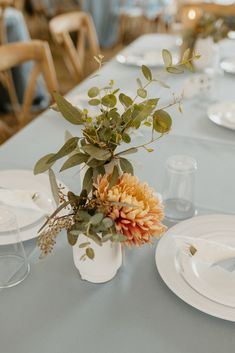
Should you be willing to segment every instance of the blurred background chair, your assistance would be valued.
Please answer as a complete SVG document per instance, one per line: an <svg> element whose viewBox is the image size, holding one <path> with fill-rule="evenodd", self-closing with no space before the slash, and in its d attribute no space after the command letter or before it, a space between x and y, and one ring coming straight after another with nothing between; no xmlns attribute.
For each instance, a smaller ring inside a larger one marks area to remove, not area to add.
<svg viewBox="0 0 235 353"><path fill-rule="evenodd" d="M60 46L64 53L64 57L65 63L67 67L70 72L72 77L76 77L77 81L79 82L83 76L83 72L84 64L86 43L88 43L90 48L91 55L92 57L96 55L100 52L98 41L95 28L92 19L90 15L83 12L73 12L57 16L51 20L49 25L52 36L56 43ZM77 37L74 44L74 42L71 37L70 33L76 34Z"/></svg>
<svg viewBox="0 0 235 353"><path fill-rule="evenodd" d="M53 101L53 92L58 91L58 87L55 70L50 50L48 43L40 41L32 40L33 41L18 43L13 43L0 46L0 79L4 87L9 93L11 102L18 121L18 127L24 126L29 119L31 107L36 92L37 80L41 73L51 97ZM9 91L9 81L8 70L16 66L29 61L33 61L31 72L28 78L28 83L24 93L24 97L22 107L18 102L16 103L15 99Z"/></svg>

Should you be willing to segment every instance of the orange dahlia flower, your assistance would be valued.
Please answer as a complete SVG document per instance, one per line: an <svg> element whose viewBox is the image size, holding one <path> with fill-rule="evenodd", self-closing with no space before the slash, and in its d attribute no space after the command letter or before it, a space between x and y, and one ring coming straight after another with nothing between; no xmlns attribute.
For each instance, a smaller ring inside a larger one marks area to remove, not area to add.
<svg viewBox="0 0 235 353"><path fill-rule="evenodd" d="M98 177L96 188L96 196L100 198L103 201L115 202L128 204L128 206L116 205L112 205L109 210L108 216L114 220L117 232L127 236L126 244L130 246L135 245L139 246L146 243L150 243L152 237L160 237L165 232L166 228L161 222L164 218L163 207L159 199L153 195L153 190L149 187L147 183L140 183L137 177L136 177L126 173L120 177L115 185L109 189L109 181L111 176L106 174L103 176Z"/></svg>

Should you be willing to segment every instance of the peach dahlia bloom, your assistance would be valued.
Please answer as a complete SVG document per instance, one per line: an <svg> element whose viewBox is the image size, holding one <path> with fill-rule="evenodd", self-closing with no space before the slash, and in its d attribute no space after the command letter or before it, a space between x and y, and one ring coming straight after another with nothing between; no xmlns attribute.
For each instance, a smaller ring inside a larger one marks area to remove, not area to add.
<svg viewBox="0 0 235 353"><path fill-rule="evenodd" d="M96 196L100 198L103 201L119 202L135 206L133 207L129 206L113 205L110 208L108 216L114 220L115 222L117 232L122 234L129 238L124 242L128 245L135 245L139 246L145 243L151 243L151 237L160 237L165 232L166 228L161 222L164 217L163 208L161 203L158 198L153 195L153 190L149 187L147 183L140 183L137 177L124 173L118 180L116 185L115 185L108 190L110 175L99 176L96 186Z"/></svg>

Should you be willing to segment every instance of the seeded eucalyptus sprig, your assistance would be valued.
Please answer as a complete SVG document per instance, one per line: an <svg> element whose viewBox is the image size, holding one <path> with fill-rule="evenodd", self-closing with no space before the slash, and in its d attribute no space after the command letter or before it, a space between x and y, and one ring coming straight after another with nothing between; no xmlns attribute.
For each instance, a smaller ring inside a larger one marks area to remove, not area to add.
<svg viewBox="0 0 235 353"><path fill-rule="evenodd" d="M56 109L61 113L63 117L73 125L77 125L81 127L81 136L72 136L67 134L66 142L57 152L51 153L41 158L36 164L33 173L38 174L50 170L57 161L66 157L68 158L62 164L60 171L63 171L78 166L86 165L87 167L83 182L83 188L90 192L95 179L99 174L103 175L105 172L105 167L111 160L114 164L112 179L112 184L114 184L121 173L126 172L133 174L133 168L130 162L126 159L126 155L137 152L139 148L143 148L149 152L153 152L152 148L146 147L154 142L170 131L172 124L172 119L167 109L173 105L178 105L181 112L181 97L174 97L171 103L164 107L159 106L160 97L152 98L148 98L148 86L155 83L159 84L166 88L170 88L167 84L161 81L158 77L154 77L151 69L144 65L141 67L142 78L137 78L137 84L136 93L133 98L119 91L121 90L115 87L115 83L112 79L104 87L93 86L88 91L88 105L97 107L97 116L92 116L88 109L80 109L72 104L59 94L55 93ZM184 69L192 69L191 61L198 56L190 56L190 50L186 51L181 61L177 64L173 64L172 55L168 50L164 49L162 55L166 72L174 74L180 74L184 72ZM120 152L116 151L119 146L131 143L131 132L140 128L143 125L150 129L150 137L148 141L138 146L124 149ZM95 57L95 59L101 69L103 56ZM53 179L54 190L55 188L55 180Z"/></svg>

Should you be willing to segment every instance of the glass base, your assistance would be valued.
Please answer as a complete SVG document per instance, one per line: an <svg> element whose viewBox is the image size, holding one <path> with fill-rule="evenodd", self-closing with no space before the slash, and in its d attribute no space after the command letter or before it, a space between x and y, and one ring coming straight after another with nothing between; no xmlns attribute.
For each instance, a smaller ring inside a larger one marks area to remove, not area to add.
<svg viewBox="0 0 235 353"><path fill-rule="evenodd" d="M12 287L22 282L28 275L30 271L30 266L26 263L24 258L20 256L16 255L7 254L5 255L0 255L0 289Z"/></svg>

